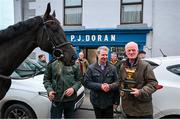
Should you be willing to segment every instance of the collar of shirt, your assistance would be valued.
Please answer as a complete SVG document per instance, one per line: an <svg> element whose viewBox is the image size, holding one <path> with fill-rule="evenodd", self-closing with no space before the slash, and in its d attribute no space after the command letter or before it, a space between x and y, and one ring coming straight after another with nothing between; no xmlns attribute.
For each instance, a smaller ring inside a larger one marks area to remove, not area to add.
<svg viewBox="0 0 180 119"><path fill-rule="evenodd" d="M104 70L106 66L106 64L99 64L99 66L100 66L102 70Z"/></svg>

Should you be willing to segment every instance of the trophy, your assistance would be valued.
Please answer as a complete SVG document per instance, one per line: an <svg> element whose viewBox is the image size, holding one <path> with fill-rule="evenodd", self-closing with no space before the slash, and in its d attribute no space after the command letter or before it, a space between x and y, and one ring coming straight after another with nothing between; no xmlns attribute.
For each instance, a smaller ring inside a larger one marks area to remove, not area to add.
<svg viewBox="0 0 180 119"><path fill-rule="evenodd" d="M127 76L124 81L123 79L121 82L121 90L124 92L131 92L132 91L131 88L134 88L137 83L135 79L133 78L136 70L136 68L125 68L125 69Z"/></svg>

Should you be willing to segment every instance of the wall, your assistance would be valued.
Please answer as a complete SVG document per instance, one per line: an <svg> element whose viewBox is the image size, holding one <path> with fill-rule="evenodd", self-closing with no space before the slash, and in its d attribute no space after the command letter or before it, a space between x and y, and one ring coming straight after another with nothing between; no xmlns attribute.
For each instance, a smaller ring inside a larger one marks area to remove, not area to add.
<svg viewBox="0 0 180 119"><path fill-rule="evenodd" d="M180 0L153 0L153 42L152 47L153 57L156 56L162 56L159 50L160 49L162 49L165 54L169 56L170 55L180 55L180 49L179 45L180 39L180 32L179 34L180 28Z"/></svg>
<svg viewBox="0 0 180 119"><path fill-rule="evenodd" d="M179 30L180 32L180 8L180 0L144 0L143 17L143 24L145 24L149 27L153 29L153 31L148 34L147 35L147 40L144 49L147 53L147 57L149 57L162 56L160 50L159 52L159 48L163 50L165 54L170 55L180 55L178 41L180 41ZM120 1L122 0L83 0L83 13L82 28L88 29L91 28L116 28L119 26L123 26L121 25L120 24ZM36 9L35 15L42 15L44 12L46 8L47 3L51 1L52 10L56 10L56 15L60 22L63 22L63 0L36 0L36 2L30 2L29 6L33 9ZM14 0L17 1L22 1L20 0ZM76 28L80 28L82 27L78 27ZM68 27L71 28L73 27Z"/></svg>
<svg viewBox="0 0 180 119"><path fill-rule="evenodd" d="M1 0L0 3L0 29L4 29L10 25L14 24L14 2L11 0Z"/></svg>
<svg viewBox="0 0 180 119"><path fill-rule="evenodd" d="M87 28L116 28L120 23L120 0L83 0L83 26L85 26Z"/></svg>

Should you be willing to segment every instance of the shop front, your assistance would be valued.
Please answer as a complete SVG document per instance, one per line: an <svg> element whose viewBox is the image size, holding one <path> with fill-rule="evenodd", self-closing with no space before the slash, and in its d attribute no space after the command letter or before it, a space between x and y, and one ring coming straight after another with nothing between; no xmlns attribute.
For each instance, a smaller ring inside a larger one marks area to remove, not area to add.
<svg viewBox="0 0 180 119"><path fill-rule="evenodd" d="M150 29L84 29L82 30L65 30L65 33L67 38L73 45L76 49L78 54L81 51L83 51L86 57L90 63L92 63L96 61L96 51L97 47L102 46L107 46L110 50L110 52L118 52L117 53L119 58L123 57L124 51L124 47L127 42L133 41L139 44L139 48L141 51L146 43L146 38L147 34L152 30ZM110 55L110 53L109 52L109 57Z"/></svg>

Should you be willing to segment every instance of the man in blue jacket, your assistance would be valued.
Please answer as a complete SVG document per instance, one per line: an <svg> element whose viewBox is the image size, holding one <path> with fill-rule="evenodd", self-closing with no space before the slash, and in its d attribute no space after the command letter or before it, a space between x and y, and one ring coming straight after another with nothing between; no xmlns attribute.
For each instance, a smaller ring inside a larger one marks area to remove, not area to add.
<svg viewBox="0 0 180 119"><path fill-rule="evenodd" d="M116 108L119 103L119 99L118 82L116 67L108 63L108 53L109 49L105 46L102 46L98 48L96 53L97 57L97 62L93 64L90 65L87 70L84 77L85 85L86 88L90 89L90 100L93 106L95 113L96 118L113 118L113 108Z"/></svg>

